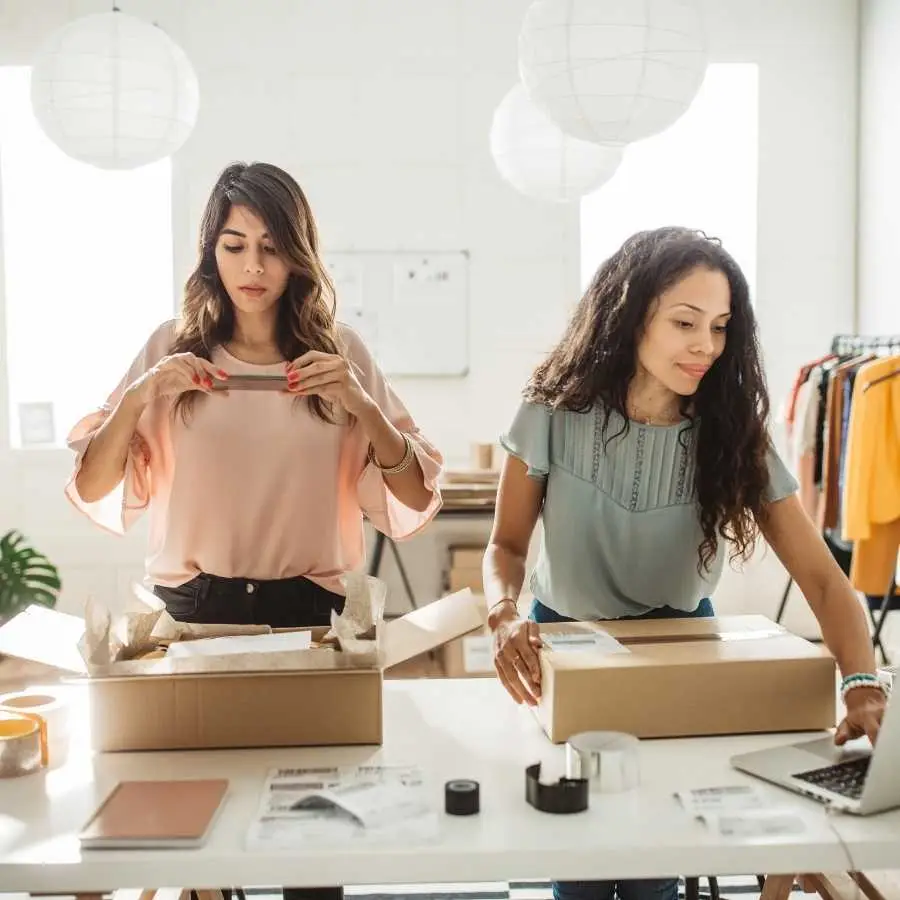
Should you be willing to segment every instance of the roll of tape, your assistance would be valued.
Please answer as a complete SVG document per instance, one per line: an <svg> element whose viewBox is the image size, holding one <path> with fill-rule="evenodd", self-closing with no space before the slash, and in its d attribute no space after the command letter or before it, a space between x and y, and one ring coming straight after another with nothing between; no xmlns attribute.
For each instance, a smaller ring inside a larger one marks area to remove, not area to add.
<svg viewBox="0 0 900 900"><path fill-rule="evenodd" d="M480 810L480 787L477 781L469 779L456 779L445 783L445 811L451 815L464 816L477 814Z"/></svg>
<svg viewBox="0 0 900 900"><path fill-rule="evenodd" d="M46 743L48 760L44 763L54 767L62 764L67 759L71 725L70 708L67 698L52 691L23 691L0 696L0 708L20 715L37 716L43 721L46 731Z"/></svg>
<svg viewBox="0 0 900 900"><path fill-rule="evenodd" d="M591 791L607 793L626 791L638 786L640 782L639 740L632 735L615 732L583 732L570 738L566 746L566 773L569 778L588 778Z"/></svg>
<svg viewBox="0 0 900 900"><path fill-rule="evenodd" d="M40 723L31 717L6 711L0 711L0 778L16 777L29 774L42 768L46 754L45 732Z"/></svg>

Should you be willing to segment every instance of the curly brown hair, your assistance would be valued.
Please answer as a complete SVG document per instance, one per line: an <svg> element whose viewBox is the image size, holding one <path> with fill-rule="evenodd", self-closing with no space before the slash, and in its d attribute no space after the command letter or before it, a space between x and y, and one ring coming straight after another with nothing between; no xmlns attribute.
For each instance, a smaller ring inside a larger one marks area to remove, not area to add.
<svg viewBox="0 0 900 900"><path fill-rule="evenodd" d="M603 433L607 445L610 416L615 410L626 423L620 434L627 430L626 393L636 372L638 343L648 317L661 294L699 266L724 274L730 286L731 311L724 350L702 380L695 395L682 398L681 408L695 434L697 466L696 496L703 539L698 549L698 570L709 570L717 554L720 537L732 544L731 560L749 559L765 516L766 492L770 479L767 458L769 449L768 420L770 405L747 281L734 259L715 238L683 227L669 227L637 233L601 265L584 294L561 340L534 372L526 388L525 398L552 407L586 413L599 403L604 414Z"/></svg>
<svg viewBox="0 0 900 900"><path fill-rule="evenodd" d="M209 361L213 350L232 339L235 322L234 307L220 278L215 257L216 243L233 205L248 207L264 222L275 249L289 265L290 273L285 291L279 301L276 324L276 342L285 360L292 360L310 350L343 355L336 328L334 285L320 256L318 231L311 208L299 184L285 171L271 164L257 162L250 164L235 162L224 169L213 187L201 220L198 264L186 282L181 322L170 353L190 352ZM331 406L316 395L307 399L314 414L325 421L334 422ZM185 392L179 396L174 407L186 420L199 395L195 392Z"/></svg>

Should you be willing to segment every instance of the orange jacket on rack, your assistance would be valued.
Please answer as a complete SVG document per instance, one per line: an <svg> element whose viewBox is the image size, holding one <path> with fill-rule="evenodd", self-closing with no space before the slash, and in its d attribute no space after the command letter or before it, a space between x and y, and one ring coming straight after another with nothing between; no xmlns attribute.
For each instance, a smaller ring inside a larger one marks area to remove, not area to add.
<svg viewBox="0 0 900 900"><path fill-rule="evenodd" d="M880 381L900 369L900 355L868 362L856 374L851 410L843 498L843 537L855 542L850 580L858 590L871 595L884 594L896 569L900 542L900 375Z"/></svg>

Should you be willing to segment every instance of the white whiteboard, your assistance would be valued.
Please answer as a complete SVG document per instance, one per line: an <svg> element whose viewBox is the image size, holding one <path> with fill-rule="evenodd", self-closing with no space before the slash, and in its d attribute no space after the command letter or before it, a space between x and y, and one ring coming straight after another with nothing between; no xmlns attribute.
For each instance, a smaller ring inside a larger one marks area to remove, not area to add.
<svg viewBox="0 0 900 900"><path fill-rule="evenodd" d="M335 284L337 299L337 319L357 330L387 376L464 376L468 370L469 311L468 256L467 252L403 253L354 251L327 254L325 260Z"/></svg>

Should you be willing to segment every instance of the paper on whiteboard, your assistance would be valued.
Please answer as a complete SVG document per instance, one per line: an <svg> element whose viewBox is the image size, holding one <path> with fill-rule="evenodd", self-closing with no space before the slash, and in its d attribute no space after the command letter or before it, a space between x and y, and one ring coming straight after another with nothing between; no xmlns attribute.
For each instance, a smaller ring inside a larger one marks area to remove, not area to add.
<svg viewBox="0 0 900 900"><path fill-rule="evenodd" d="M306 631L222 637L173 642L169 647L167 656L171 658L185 658L201 656L218 656L236 654L296 651L309 649L311 642L311 632Z"/></svg>
<svg viewBox="0 0 900 900"><path fill-rule="evenodd" d="M348 255L333 255L326 258L326 265L334 285L338 308L344 315L351 310L362 310L364 305L363 282L364 278L361 260Z"/></svg>

